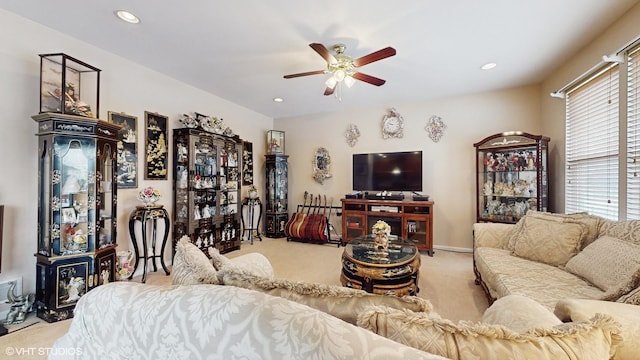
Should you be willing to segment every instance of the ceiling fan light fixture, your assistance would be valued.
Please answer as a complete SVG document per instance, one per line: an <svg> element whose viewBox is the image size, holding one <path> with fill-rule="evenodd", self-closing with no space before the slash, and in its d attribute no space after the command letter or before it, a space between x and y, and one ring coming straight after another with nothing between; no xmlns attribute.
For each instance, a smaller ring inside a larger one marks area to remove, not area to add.
<svg viewBox="0 0 640 360"><path fill-rule="evenodd" d="M344 78L344 82L347 87L350 88L355 84L355 79L351 76L349 75Z"/></svg>
<svg viewBox="0 0 640 360"><path fill-rule="evenodd" d="M332 75L327 79L325 83L327 87L332 88L334 88L336 86L337 82L334 75Z"/></svg>
<svg viewBox="0 0 640 360"><path fill-rule="evenodd" d="M346 76L346 74L345 70L341 69L339 69L335 71L333 77L334 77L336 81L340 82L344 80Z"/></svg>

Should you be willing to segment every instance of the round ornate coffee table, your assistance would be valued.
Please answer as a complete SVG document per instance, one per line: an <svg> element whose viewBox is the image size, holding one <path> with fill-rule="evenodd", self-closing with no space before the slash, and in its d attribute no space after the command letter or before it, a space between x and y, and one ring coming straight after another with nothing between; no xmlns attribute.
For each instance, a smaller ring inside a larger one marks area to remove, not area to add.
<svg viewBox="0 0 640 360"><path fill-rule="evenodd" d="M395 237L390 238L388 251L380 251L375 248L373 235L368 235L351 240L345 247L342 257L342 265L341 282L343 286L364 290L371 293L400 296L417 294L419 290L418 285L419 268L421 263L419 251L413 242Z"/></svg>

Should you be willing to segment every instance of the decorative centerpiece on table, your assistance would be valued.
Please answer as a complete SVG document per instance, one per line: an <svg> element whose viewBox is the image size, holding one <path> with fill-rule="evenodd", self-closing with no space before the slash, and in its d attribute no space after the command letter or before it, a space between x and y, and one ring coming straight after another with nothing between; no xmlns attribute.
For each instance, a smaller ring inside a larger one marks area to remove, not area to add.
<svg viewBox="0 0 640 360"><path fill-rule="evenodd" d="M141 190L138 194L137 198L144 203L144 206L148 207L155 206L155 204L161 197L160 191L157 189L150 186Z"/></svg>
<svg viewBox="0 0 640 360"><path fill-rule="evenodd" d="M391 232L391 226L382 220L378 220L372 227L372 232L375 236L374 245L377 250L386 251L388 250L388 246L389 236Z"/></svg>

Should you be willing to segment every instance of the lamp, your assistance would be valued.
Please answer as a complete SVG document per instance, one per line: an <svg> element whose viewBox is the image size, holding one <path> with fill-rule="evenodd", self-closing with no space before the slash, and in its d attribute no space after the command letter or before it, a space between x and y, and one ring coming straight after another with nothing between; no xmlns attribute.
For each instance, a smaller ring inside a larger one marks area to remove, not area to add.
<svg viewBox="0 0 640 360"><path fill-rule="evenodd" d="M348 88L350 88L354 85L355 81L355 79L351 76L346 76L344 80L344 82Z"/></svg>
<svg viewBox="0 0 640 360"><path fill-rule="evenodd" d="M344 44L338 44L333 47L336 54L332 60L328 64L328 72L332 74L325 83L329 88L333 88L344 81L345 85L350 88L355 83L355 79L353 77L356 71L356 67L354 64L353 59L349 56L344 54L345 46Z"/></svg>

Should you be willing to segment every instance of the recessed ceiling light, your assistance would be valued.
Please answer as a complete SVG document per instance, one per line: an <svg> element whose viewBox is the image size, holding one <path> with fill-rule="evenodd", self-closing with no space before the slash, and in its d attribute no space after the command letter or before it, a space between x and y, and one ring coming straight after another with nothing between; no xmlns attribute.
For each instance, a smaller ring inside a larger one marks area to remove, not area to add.
<svg viewBox="0 0 640 360"><path fill-rule="evenodd" d="M283 102L284 100L284 99L280 97L277 97L273 98L273 101L279 103Z"/></svg>
<svg viewBox="0 0 640 360"><path fill-rule="evenodd" d="M492 62L488 63L487 63L482 66L481 67L482 70L487 70L492 69L497 66L497 64Z"/></svg>
<svg viewBox="0 0 640 360"><path fill-rule="evenodd" d="M138 17L131 13L125 10L118 10L114 12L117 17L124 21L129 23L136 24L140 23L140 19Z"/></svg>

